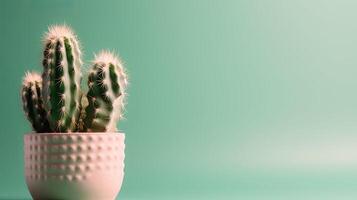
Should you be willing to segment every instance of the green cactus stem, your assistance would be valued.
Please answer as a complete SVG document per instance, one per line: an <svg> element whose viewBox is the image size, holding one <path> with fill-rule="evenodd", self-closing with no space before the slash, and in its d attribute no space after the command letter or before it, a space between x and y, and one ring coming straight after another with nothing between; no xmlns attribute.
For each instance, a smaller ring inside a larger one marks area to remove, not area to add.
<svg viewBox="0 0 357 200"><path fill-rule="evenodd" d="M32 72L27 72L24 78L22 86L22 95L23 109L34 130L39 133L51 132L51 130L47 118L47 114L44 108L42 97L42 80L40 75L36 73Z"/></svg>
<svg viewBox="0 0 357 200"><path fill-rule="evenodd" d="M82 64L79 43L76 36L70 28L64 25L62 26L56 26L50 27L48 33L46 33L44 40L44 54L43 64L44 70L42 75L43 81L43 92L45 107L48 112L48 118L50 122L50 127L57 132L71 132L76 130L77 124L77 117L80 111L80 91L81 73L80 68Z"/></svg>
<svg viewBox="0 0 357 200"><path fill-rule="evenodd" d="M87 94L88 104L86 108L85 126L88 128L88 131L99 132L112 132L117 130L116 125L117 121L121 118L124 107L124 100L126 95L125 90L127 86L127 79L121 62L114 54L108 51L103 51L97 55L96 55L88 76L88 84L89 90Z"/></svg>
<svg viewBox="0 0 357 200"><path fill-rule="evenodd" d="M85 124L84 121L86 115L85 110L85 109L88 105L87 97L83 94L81 94L80 101L81 102L80 104L79 113L77 117L77 125L76 132L85 132L86 130Z"/></svg>

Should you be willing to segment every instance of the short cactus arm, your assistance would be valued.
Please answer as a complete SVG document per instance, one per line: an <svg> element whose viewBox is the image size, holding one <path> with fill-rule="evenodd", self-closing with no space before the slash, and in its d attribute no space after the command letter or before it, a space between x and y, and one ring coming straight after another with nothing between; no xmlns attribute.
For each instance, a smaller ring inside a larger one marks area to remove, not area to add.
<svg viewBox="0 0 357 200"><path fill-rule="evenodd" d="M69 132L77 130L77 117L79 113L80 103L80 85L81 77L80 66L82 62L81 59L80 51L76 37L68 27L64 26L55 26L50 29L46 36L45 41L44 59L43 61L44 71L42 76L44 81L43 86L43 94L46 108L48 111L48 116L51 128L56 131L63 132Z"/></svg>
<svg viewBox="0 0 357 200"><path fill-rule="evenodd" d="M42 80L39 74L35 73L30 73L28 72L25 76L24 81L22 87L22 96L23 108L28 119L31 123L34 130L40 133L47 132L51 132L51 130L47 118L47 114L44 108L42 98Z"/></svg>
<svg viewBox="0 0 357 200"><path fill-rule="evenodd" d="M122 65L118 58L110 52L104 51L97 55L88 77L88 84L89 90L87 94L88 104L86 111L85 125L88 127L88 131L100 132L107 131L116 131L116 122L122 117L122 113L124 106L125 91L127 84L126 74L125 73Z"/></svg>

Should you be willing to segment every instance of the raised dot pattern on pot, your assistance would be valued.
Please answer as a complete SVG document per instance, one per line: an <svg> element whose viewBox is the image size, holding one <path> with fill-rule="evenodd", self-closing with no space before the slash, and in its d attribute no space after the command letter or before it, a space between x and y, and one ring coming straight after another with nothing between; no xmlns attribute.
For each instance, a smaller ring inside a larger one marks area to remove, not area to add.
<svg viewBox="0 0 357 200"><path fill-rule="evenodd" d="M96 173L99 171L105 172L110 170L117 171L123 170L124 166L124 152L125 144L121 143L122 138L118 135L105 136L97 135L65 135L43 135L39 134L37 135L29 135L27 139L28 141L25 146L25 169L30 173L26 173L27 178L34 181L39 180L52 180L50 179L65 181L82 181L90 178L94 171Z"/></svg>

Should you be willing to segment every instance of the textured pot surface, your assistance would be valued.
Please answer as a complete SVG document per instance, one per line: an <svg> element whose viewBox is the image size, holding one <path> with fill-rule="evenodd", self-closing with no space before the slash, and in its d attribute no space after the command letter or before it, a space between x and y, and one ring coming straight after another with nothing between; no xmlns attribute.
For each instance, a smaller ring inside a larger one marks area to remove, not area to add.
<svg viewBox="0 0 357 200"><path fill-rule="evenodd" d="M24 135L24 147L25 173L27 185L32 196L36 200L50 199L73 200L114 200L120 190L124 175L124 151L125 145L124 143L125 135L121 133L34 133Z"/></svg>

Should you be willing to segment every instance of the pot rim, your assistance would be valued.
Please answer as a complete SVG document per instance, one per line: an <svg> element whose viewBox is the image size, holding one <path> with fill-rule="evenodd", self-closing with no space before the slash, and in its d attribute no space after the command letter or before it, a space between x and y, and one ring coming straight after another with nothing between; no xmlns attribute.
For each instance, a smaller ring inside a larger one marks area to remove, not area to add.
<svg viewBox="0 0 357 200"><path fill-rule="evenodd" d="M53 135L113 135L117 134L125 136L125 133L123 132L59 132L45 133L30 132L28 133L27 133L23 136L35 135L39 136L44 135L48 135L46 136Z"/></svg>

